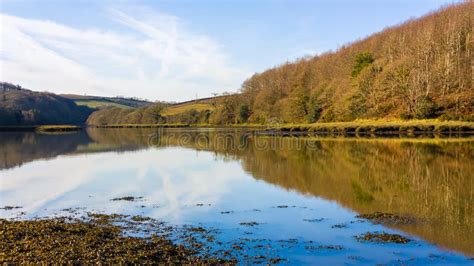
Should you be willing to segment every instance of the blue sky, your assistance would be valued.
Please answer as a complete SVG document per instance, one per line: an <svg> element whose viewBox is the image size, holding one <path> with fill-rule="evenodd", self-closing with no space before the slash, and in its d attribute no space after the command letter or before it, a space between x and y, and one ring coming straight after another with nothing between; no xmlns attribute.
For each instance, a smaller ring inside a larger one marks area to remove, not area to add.
<svg viewBox="0 0 474 266"><path fill-rule="evenodd" d="M451 2L438 0L398 1L371 0L351 1L347 0L301 1L254 0L172 1L58 1L0 0L1 20L1 45L0 50L1 80L17 83L34 90L45 90L54 92L112 96L118 95L139 97L155 100L178 101L209 96L213 93L238 90L243 81L254 73L306 55L312 55L336 49L340 46L411 18L418 17Z"/></svg>

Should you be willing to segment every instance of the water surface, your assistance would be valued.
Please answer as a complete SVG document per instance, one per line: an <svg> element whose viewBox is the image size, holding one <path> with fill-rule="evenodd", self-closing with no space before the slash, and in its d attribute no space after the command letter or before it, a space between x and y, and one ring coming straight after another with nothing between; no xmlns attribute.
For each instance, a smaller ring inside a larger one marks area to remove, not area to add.
<svg viewBox="0 0 474 266"><path fill-rule="evenodd" d="M220 130L89 129L83 132L57 135L16 132L0 133L0 206L21 206L22 208L10 210L0 210L0 217L24 219L66 214L72 207L84 211L145 215L165 221L173 225L196 225L215 229L218 240L235 251L235 256L252 263L261 255L285 258L281 263L298 264L306 263L367 264L381 263L394 264L472 264L470 257L474 256L473 226L474 178L474 141L470 139L373 139L307 138L256 136L240 129ZM376 225L355 216L377 211L416 217L417 222L413 224L393 226ZM400 234L414 240L406 244L360 242L353 237L368 232L384 232ZM110 200L125 196L144 197L140 200L132 202Z"/></svg>

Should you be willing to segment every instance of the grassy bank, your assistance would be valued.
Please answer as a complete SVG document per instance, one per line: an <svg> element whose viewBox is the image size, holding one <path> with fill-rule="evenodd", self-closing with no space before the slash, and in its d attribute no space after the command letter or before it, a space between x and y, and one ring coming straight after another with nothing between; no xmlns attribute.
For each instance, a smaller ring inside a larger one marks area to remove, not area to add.
<svg viewBox="0 0 474 266"><path fill-rule="evenodd" d="M336 122L305 124L271 123L273 124L231 124L223 125L201 124L121 124L95 125L90 125L91 127L102 128L244 128L254 130L261 134L294 134L317 135L398 135L414 135L430 133L431 134L464 134L469 135L474 134L474 122L456 121L444 121L432 119L428 120L357 120L349 122ZM1 126L0 131L26 131L49 132L67 132L80 130L81 126L71 125L44 125L42 126Z"/></svg>
<svg viewBox="0 0 474 266"><path fill-rule="evenodd" d="M89 125L89 127L100 128L241 128L254 129L258 129L262 130L268 128L268 125L256 124L229 124L225 125L203 124L110 124L106 125Z"/></svg>
<svg viewBox="0 0 474 266"><path fill-rule="evenodd" d="M303 124L278 124L270 126L269 130L263 131L268 133L275 132L301 132L313 135L323 134L332 135L385 135L398 134L409 135L423 133L439 133L446 134L453 133L474 134L474 122L452 121L425 120L357 120L349 122L333 122L325 123Z"/></svg>
<svg viewBox="0 0 474 266"><path fill-rule="evenodd" d="M245 128L259 130L261 134L291 133L305 133L313 135L323 134L330 135L379 135L402 134L407 135L421 133L453 133L474 134L474 122L454 121L426 120L356 120L349 122L334 122L306 124L299 124L273 123L268 125L262 124L234 124L222 125L200 124L117 124L94 126L101 128L186 128L190 127L195 128Z"/></svg>
<svg viewBox="0 0 474 266"><path fill-rule="evenodd" d="M192 126L188 124L109 124L107 125L92 125L92 127L101 128L184 128Z"/></svg>
<svg viewBox="0 0 474 266"><path fill-rule="evenodd" d="M82 129L80 126L72 125L45 125L43 126L39 126L34 130L37 132L65 132L78 131Z"/></svg>

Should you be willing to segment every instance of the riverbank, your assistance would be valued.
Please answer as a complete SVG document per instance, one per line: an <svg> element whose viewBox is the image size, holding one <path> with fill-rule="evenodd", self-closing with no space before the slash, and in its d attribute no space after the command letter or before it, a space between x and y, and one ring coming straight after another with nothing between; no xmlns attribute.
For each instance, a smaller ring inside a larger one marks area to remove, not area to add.
<svg viewBox="0 0 474 266"><path fill-rule="evenodd" d="M121 124L99 125L89 125L85 127L102 128L243 128L254 131L258 134L263 135L317 135L340 136L387 136L394 135L411 136L440 134L451 136L459 136L474 135L474 122L458 121L443 121L432 119L430 120L358 120L347 122L330 122L306 124L277 123L265 124L231 124L223 125L201 124ZM81 130L82 126L70 125L44 125L42 126L0 126L0 131L26 131L49 132L64 132Z"/></svg>
<svg viewBox="0 0 474 266"><path fill-rule="evenodd" d="M103 125L89 125L90 127L101 128L180 128L195 127L195 125L187 124L107 124Z"/></svg>
<svg viewBox="0 0 474 266"><path fill-rule="evenodd" d="M200 124L133 124L95 125L90 125L91 127L106 128L245 128L255 130L258 134L269 135L289 134L318 135L373 135L377 136L392 135L397 135L412 136L423 134L453 134L470 135L474 134L474 122L456 121L424 120L358 120L349 122L330 122L324 123L302 124L275 123L267 124L234 124L222 125Z"/></svg>
<svg viewBox="0 0 474 266"><path fill-rule="evenodd" d="M454 121L424 120L358 120L349 122L335 122L307 124L288 124L276 125L260 133L266 134L305 133L309 135L353 135L357 136L372 135L376 136L393 135L413 136L427 134L453 134L470 135L474 134L474 122Z"/></svg>

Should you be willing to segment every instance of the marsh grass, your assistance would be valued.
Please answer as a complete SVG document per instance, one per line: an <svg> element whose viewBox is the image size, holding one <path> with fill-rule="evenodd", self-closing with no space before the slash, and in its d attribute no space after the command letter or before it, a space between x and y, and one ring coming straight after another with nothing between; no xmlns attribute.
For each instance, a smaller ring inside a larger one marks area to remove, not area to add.
<svg viewBox="0 0 474 266"><path fill-rule="evenodd" d="M362 135L366 134L371 135L398 134L402 133L403 134L410 135L421 132L430 133L474 133L474 122L454 121L426 120L356 120L349 122L335 122L304 124L290 124L274 125L269 129L287 132L304 132L316 134L329 134L333 135L344 134Z"/></svg>
<svg viewBox="0 0 474 266"><path fill-rule="evenodd" d="M45 125L43 126L39 126L34 130L37 132L65 132L78 131L82 129L80 126L72 125Z"/></svg>
<svg viewBox="0 0 474 266"><path fill-rule="evenodd" d="M275 123L267 124L230 124L224 125L202 124L184 124L180 123L172 124L108 124L93 126L90 127L107 128L229 128L253 130L262 135L295 134L299 134L316 136L320 135L333 136L381 136L398 135L408 137L423 135L446 135L453 136L474 134L474 122L454 121L445 121L430 119L432 120L357 120L349 122L330 122L324 123L302 124Z"/></svg>
<svg viewBox="0 0 474 266"><path fill-rule="evenodd" d="M98 125L93 127L110 128L179 128L183 127L204 128L236 128L259 129L266 129L268 133L277 131L284 132L293 132L291 133L303 132L313 134L322 134L337 135L342 134L365 135L371 135L398 134L402 133L408 135L422 132L429 133L474 133L474 122L454 121L444 121L431 119L429 120L357 120L349 122L333 122L305 124L276 123L266 124L228 124L224 125L202 124L183 124L179 123L173 124L114 124Z"/></svg>
<svg viewBox="0 0 474 266"><path fill-rule="evenodd" d="M186 124L104 124L106 125L101 125L93 126L91 127L104 128L182 128L189 127L192 125Z"/></svg>

